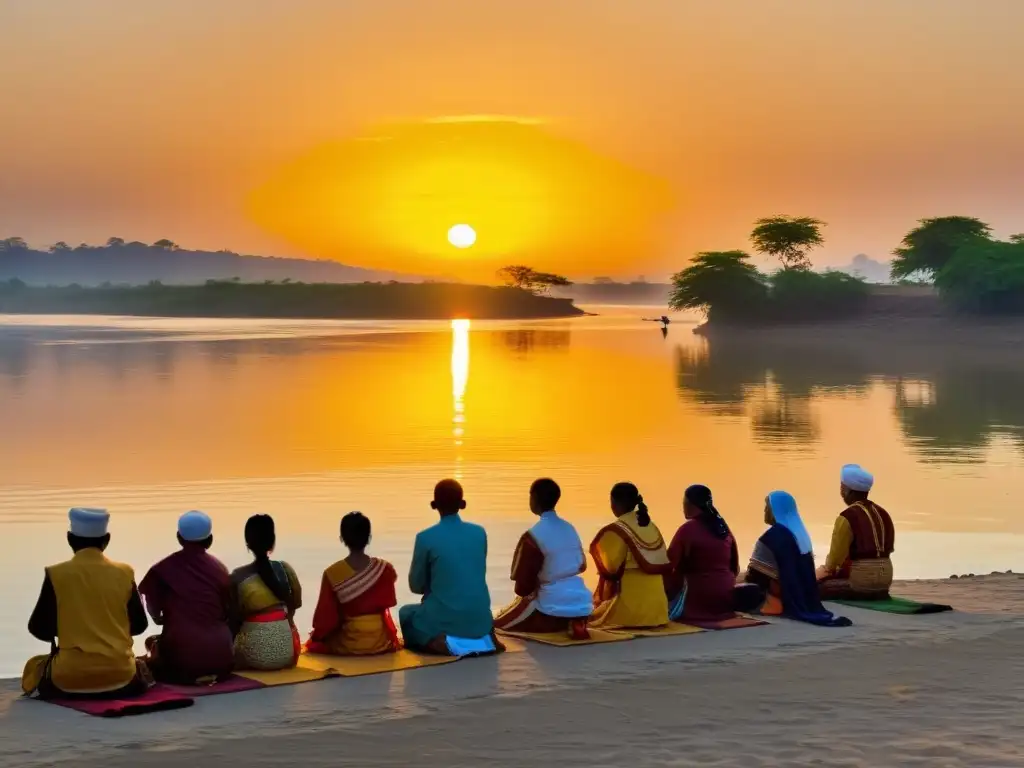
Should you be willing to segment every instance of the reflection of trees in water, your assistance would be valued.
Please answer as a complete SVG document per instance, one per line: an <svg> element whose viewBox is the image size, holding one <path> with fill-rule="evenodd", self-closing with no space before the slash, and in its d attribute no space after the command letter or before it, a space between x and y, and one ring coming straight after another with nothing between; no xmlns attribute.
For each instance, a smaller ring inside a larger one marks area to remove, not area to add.
<svg viewBox="0 0 1024 768"><path fill-rule="evenodd" d="M896 416L909 443L928 460L981 460L983 451L995 436L1009 437L1024 447L1024 361L982 362L953 348L923 348L894 344L890 347L875 345L786 344L762 338L701 340L697 347L677 351L677 386L681 395L702 405L715 415L749 416L755 438L778 444L807 445L818 437L818 426L811 407L814 398L831 392L865 394L873 381L886 381L893 390Z"/></svg>
<svg viewBox="0 0 1024 768"><path fill-rule="evenodd" d="M995 436L1006 436L1024 448L1024 368L983 368L958 365L951 359L946 365L936 371L932 379L934 397L923 399L918 397L901 382L896 383L896 413L904 432L914 445L929 458L968 461L982 460L983 451Z"/></svg>
<svg viewBox="0 0 1024 768"><path fill-rule="evenodd" d="M752 403L753 411L751 418L751 426L756 440L782 447L799 447L813 444L820 435L820 427L811 409L811 399L780 394L778 390L769 386L762 395Z"/></svg>
<svg viewBox="0 0 1024 768"><path fill-rule="evenodd" d="M36 352L34 346L22 339L5 339L0 342L0 392L8 387L15 392L22 391L27 384L29 374L35 364Z"/></svg>
<svg viewBox="0 0 1024 768"><path fill-rule="evenodd" d="M173 378L181 362L188 359L200 359L214 366L234 366L244 356L264 357L298 356L308 354L316 350L327 351L330 347L317 338L193 340L135 340L130 336L115 341L101 337L69 333L62 338L50 338L44 334L16 336L0 340L0 381L9 376L16 387L36 375L57 374L63 381L87 368L99 369L113 381L122 382L133 374L154 375L157 379L168 380Z"/></svg>
<svg viewBox="0 0 1024 768"><path fill-rule="evenodd" d="M538 349L548 350L563 349L569 346L571 335L569 330L534 329L502 330L497 334L503 345L521 355L528 354Z"/></svg>
<svg viewBox="0 0 1024 768"><path fill-rule="evenodd" d="M813 394L836 389L846 392L865 392L870 383L866 374L857 370L843 354L828 350L812 355L801 349L767 346L763 343L707 341L702 340L696 348L677 349L677 385L680 392L693 399L712 413L721 416L744 416L749 413L755 439L782 446L801 447L811 444L818 438L820 430L811 406Z"/></svg>

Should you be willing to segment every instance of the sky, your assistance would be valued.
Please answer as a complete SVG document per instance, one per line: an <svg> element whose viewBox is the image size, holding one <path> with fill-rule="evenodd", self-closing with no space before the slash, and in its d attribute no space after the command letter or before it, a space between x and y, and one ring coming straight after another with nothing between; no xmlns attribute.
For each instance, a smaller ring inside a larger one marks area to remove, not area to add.
<svg viewBox="0 0 1024 768"><path fill-rule="evenodd" d="M0 90L7 104L0 125L0 236L22 236L34 245L168 237L189 247L330 258L361 266L422 267L421 273L489 268L503 257L573 274L662 277L682 268L695 251L745 248L753 220L772 214L812 215L827 222L825 247L813 255L818 266L847 264L857 252L884 259L918 218L951 214L978 215L1001 236L1024 230L1024 73L1020 60L1021 0L560 0L147 0L0 0ZM446 225L460 223L459 205L478 217L478 246L459 253L445 245ZM441 148L466 140L476 163L470 172L446 159ZM352 147L381 142L389 137L383 160L353 160ZM544 162L540 146L561 146L559 163ZM519 138L494 139L503 126L521 126ZM447 203L429 208L414 195Z"/></svg>

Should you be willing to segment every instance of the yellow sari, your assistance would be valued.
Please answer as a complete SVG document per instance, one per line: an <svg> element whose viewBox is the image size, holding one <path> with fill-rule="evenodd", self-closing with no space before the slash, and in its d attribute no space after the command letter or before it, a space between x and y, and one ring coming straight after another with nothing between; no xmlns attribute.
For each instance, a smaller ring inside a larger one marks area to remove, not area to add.
<svg viewBox="0 0 1024 768"><path fill-rule="evenodd" d="M619 518L599 532L589 548L601 578L594 594L594 609L590 623L590 627L601 628L632 627L640 628L661 626L669 622L667 601L663 576L671 567L663 536L653 522L640 527L635 511Z"/></svg>

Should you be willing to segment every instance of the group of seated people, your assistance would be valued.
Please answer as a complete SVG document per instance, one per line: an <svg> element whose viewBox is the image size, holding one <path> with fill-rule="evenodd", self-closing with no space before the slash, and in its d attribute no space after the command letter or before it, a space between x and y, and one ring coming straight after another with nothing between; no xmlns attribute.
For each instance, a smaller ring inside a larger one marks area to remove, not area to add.
<svg viewBox="0 0 1024 768"><path fill-rule="evenodd" d="M841 491L846 507L836 521L830 553L817 572L810 539L792 495L780 490L769 494L764 505L767 530L756 543L748 568L741 573L737 543L706 486L689 486L682 501L684 521L667 546L635 484L616 483L609 497L614 520L599 530L588 548L599 578L593 593L583 583L588 560L576 529L556 511L562 493L554 479L538 479L530 488L529 507L538 520L517 542L511 570L516 599L494 616L486 580L487 536L482 527L461 518L466 505L461 485L452 479L438 482L431 505L441 519L416 536L409 576L409 589L423 599L398 611L401 638L392 617L398 574L390 563L365 553L371 539L371 521L357 511L342 517L340 538L350 554L324 570L309 638L302 644L293 618L302 604L302 588L292 567L270 557L277 543L273 518L263 514L249 518L243 534L253 562L231 572L208 551L213 542L212 521L197 510L182 515L177 525L180 549L152 567L137 587L132 567L107 559L109 513L104 510L76 508L69 511L71 560L47 568L40 596L29 622L30 634L51 645L51 653L28 660L23 677L23 691L43 697L122 698L142 693L157 681L192 684L222 679L235 670L278 670L295 666L301 654L368 655L395 652L404 647L426 653L456 655L503 650L495 630L519 633L564 633L586 640L590 629L656 628L672 622L720 622L740 611L780 615L828 627L850 623L824 609L821 599L885 599L892 581L893 524L887 512L868 498L874 478L856 464L842 469ZM136 659L132 639L148 629L147 612L162 633L146 640L146 657Z"/></svg>

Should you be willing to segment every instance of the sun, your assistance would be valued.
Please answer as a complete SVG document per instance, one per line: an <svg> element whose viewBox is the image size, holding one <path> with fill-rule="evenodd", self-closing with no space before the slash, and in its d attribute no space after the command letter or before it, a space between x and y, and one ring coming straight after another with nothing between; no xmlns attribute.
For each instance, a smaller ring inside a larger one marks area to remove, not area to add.
<svg viewBox="0 0 1024 768"><path fill-rule="evenodd" d="M453 226L447 231L448 242L453 246L460 249L470 248L475 244L477 237L476 231L468 224L461 223Z"/></svg>

